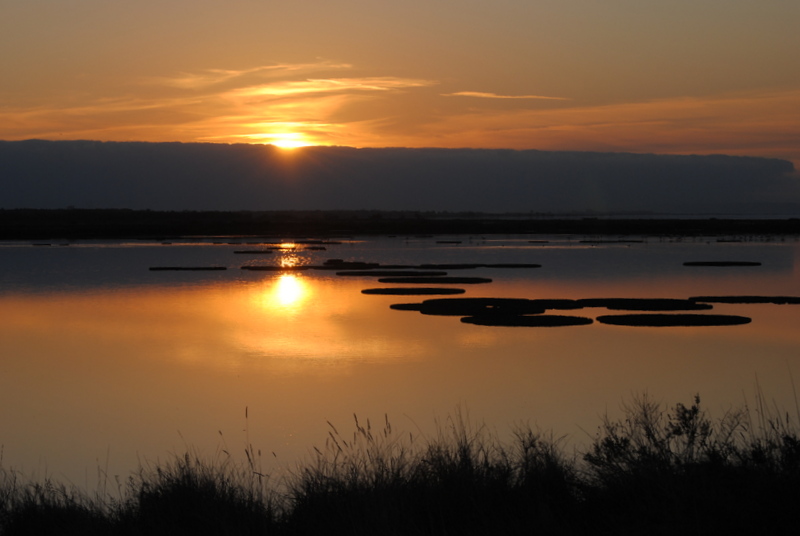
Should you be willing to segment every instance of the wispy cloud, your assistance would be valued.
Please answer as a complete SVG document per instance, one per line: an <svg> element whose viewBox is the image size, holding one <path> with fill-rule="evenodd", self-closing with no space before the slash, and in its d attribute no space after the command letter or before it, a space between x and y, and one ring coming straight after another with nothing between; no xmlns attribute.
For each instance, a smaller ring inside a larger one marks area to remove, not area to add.
<svg viewBox="0 0 800 536"><path fill-rule="evenodd" d="M453 113L425 126L424 132L417 132L418 137L438 140L436 145L450 147L484 147L533 148L548 150L575 150L710 154L715 153L789 158L800 165L800 90L758 91L591 106L573 106L542 110L470 110Z"/></svg>
<svg viewBox="0 0 800 536"><path fill-rule="evenodd" d="M255 96L266 97L282 97L318 93L324 93L358 91L386 91L431 85L435 82L417 79L408 79L389 77L368 77L362 78L310 79L295 81L285 81L236 89L226 94L230 96L251 97Z"/></svg>
<svg viewBox="0 0 800 536"><path fill-rule="evenodd" d="M196 72L185 72L166 77L152 77L143 79L141 83L153 85L160 85L182 89L193 90L203 90L218 85L238 80L242 83L249 83L245 80L283 78L301 75L305 73L318 73L322 71L334 71L349 70L353 66L349 64L324 61L313 63L281 64L266 65L247 69L234 70L226 69L208 69Z"/></svg>
<svg viewBox="0 0 800 536"><path fill-rule="evenodd" d="M466 97L490 99L515 99L548 100L553 100L566 101L571 100L570 98L535 95L500 95L488 92L462 91L452 93L444 94L441 96L450 97Z"/></svg>
<svg viewBox="0 0 800 536"><path fill-rule="evenodd" d="M94 95L64 93L32 106L0 106L0 139L100 139L104 140L258 142L299 139L311 144L364 146L461 147L685 153L721 153L788 158L800 164L800 90L764 91L587 106L567 98L536 95L511 95L466 91L442 93L436 80L397 76L368 76L349 64L324 62L269 65L237 70L211 69L144 81L116 92L100 87ZM498 99L493 106L476 107L472 99Z"/></svg>
<svg viewBox="0 0 800 536"><path fill-rule="evenodd" d="M0 110L0 138L15 139L34 137L71 139L89 136L101 139L139 139L151 141L175 140L180 141L260 141L305 135L309 144L347 143L345 133L349 124L364 120L360 118L350 119L341 111L357 109L361 103L389 98L409 90L434 85L437 81L389 76L341 76L357 70L350 64L322 61L314 63L276 64L237 70L213 69L177 74L173 76L140 79L136 91L109 97L65 95L42 106Z"/></svg>
<svg viewBox="0 0 800 536"><path fill-rule="evenodd" d="M182 134L200 141L245 141L278 142L289 139L303 139L309 144L346 144L347 130L357 120L348 118L342 111L355 109L363 102L387 97L398 92L434 85L437 81L389 76L340 76L346 72L355 70L351 65L343 63L321 62L316 63L272 65L241 70L210 70L195 74L184 74L161 82L170 87L186 91L186 98L201 98L202 106L191 106L192 120L181 125Z"/></svg>

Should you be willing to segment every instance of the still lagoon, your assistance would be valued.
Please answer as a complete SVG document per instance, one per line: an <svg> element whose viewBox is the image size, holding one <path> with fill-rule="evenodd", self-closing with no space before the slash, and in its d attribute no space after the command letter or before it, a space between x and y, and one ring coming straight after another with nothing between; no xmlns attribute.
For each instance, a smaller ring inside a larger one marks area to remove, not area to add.
<svg viewBox="0 0 800 536"><path fill-rule="evenodd" d="M162 461L190 449L211 457L223 450L236 453L252 444L270 471L289 470L323 444L332 425L345 434L353 427L353 416L381 425L387 417L394 429L420 437L435 433L435 427L457 411L507 437L518 424L530 424L579 444L593 436L603 414L619 415L620 403L641 392L667 404L689 403L698 392L706 409L716 416L741 405L757 407L759 393L768 404L764 411L785 412L798 419L795 376L800 376L800 305L768 303L714 303L710 313L748 316L750 323L731 326L650 327L592 324L566 327L470 326L455 316L437 316L390 308L392 304L421 302L438 296L364 294L363 289L431 287L462 288L461 297L585 299L590 298L687 298L701 296L800 296L800 244L797 237L625 237L618 240L578 236L460 236L356 237L304 244L283 238L183 238L170 241L0 242L0 464L35 479L47 477L89 489L125 478L138 467ZM296 268L330 266L331 259L394 266L480 264L475 268L446 270L449 276L487 277L491 283L430 285L382 283L366 269L362 275L338 276L336 270ZM555 312L595 319L610 312L601 306ZM747 266L685 266L692 261L747 262ZM288 271L248 270L241 266L295 267ZM152 267L214 267L218 270L156 270Z"/></svg>

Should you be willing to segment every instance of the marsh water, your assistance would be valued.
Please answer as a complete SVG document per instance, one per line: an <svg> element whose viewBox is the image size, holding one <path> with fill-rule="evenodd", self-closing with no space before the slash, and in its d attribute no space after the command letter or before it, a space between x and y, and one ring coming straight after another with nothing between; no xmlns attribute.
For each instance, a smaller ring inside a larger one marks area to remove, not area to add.
<svg viewBox="0 0 800 536"><path fill-rule="evenodd" d="M531 424L579 443L594 434L603 413L618 414L621 402L640 392L668 404L690 401L696 393L713 415L744 404L754 405L759 391L776 411L797 412L793 375L800 373L800 304L714 304L713 313L743 315L753 320L746 325L706 327L627 327L595 323L569 327L491 327L463 324L457 316L434 316L389 308L394 303L417 303L437 296L367 295L362 289L415 286L379 283L373 275L340 276L333 270L273 271L241 270L241 266L322 266L331 259L409 266L428 264L541 264L540 268L484 266L448 271L449 275L490 277L491 283L443 286L465 289L463 297L578 298L678 298L739 295L800 296L800 244L795 237L605 238L529 236L352 237L312 246L279 238L203 238L145 241L3 242L0 246L0 439L3 466L36 478L49 477L87 487L190 449L212 456L220 451L243 452L246 444L261 450L267 466L291 467L325 442L331 424L346 435L352 429L353 415L381 426L387 416L394 429L424 436L457 411L505 436L520 424ZM685 267L686 261L749 261L759 266ZM153 267L213 267L227 268L213 271L149 270ZM588 308L564 313L594 318L609 311Z"/></svg>

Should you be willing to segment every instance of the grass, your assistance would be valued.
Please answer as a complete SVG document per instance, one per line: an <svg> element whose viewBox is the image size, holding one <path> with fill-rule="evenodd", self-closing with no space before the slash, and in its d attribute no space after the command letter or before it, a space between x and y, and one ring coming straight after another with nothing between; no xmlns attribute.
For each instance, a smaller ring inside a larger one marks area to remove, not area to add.
<svg viewBox="0 0 800 536"><path fill-rule="evenodd" d="M605 534L739 534L744 533L793 534L800 521L800 440L797 420L757 399L755 406L732 411L714 420L701 408L700 398L668 408L643 395L626 402L621 419L602 418L595 436L581 449L568 448L564 439L527 427L517 427L510 441L501 441L485 425L477 425L459 411L438 425L435 438L396 433L387 419L379 428L356 420L353 434L343 435L332 424L326 444L315 450L315 457L275 483L260 468L260 453L248 444L242 462L223 449L210 461L190 452L164 463L141 468L125 482L119 482L116 499L104 491L91 498L79 490L52 483L26 483L18 473L0 467L0 531L3 535L94 534L137 535L289 535L334 534L362 535Z"/></svg>

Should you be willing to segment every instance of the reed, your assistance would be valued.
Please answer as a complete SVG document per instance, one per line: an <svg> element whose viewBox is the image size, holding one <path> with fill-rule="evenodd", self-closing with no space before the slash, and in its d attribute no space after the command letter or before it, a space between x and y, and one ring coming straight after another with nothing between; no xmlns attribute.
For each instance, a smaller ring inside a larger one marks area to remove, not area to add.
<svg viewBox="0 0 800 536"><path fill-rule="evenodd" d="M0 533L5 535L88 534L140 535L145 534L396 535L570 534L785 533L800 521L796 506L800 495L800 407L794 416L767 403L759 391L753 404L712 419L701 406L699 395L688 405L665 406L642 394L625 402L621 419L602 418L596 433L584 447L568 446L566 439L525 426L518 426L504 442L486 426L474 421L460 409L438 424L431 438L395 431L387 417L379 427L355 417L353 433L343 434L331 423L326 444L314 450L314 456L275 482L261 470L261 453L247 443L243 458L223 449L208 459L190 450L167 461L144 466L118 486L119 497L93 496L52 482L32 483L0 464Z"/></svg>
<svg viewBox="0 0 800 536"><path fill-rule="evenodd" d="M287 522L308 535L334 526L346 528L352 534L468 534L513 533L531 526L531 516L539 527L556 527L575 502L571 494L574 472L554 440L528 429L519 429L512 445L504 445L484 426L476 426L458 412L438 427L437 436L428 439L394 435L387 418L382 430L374 432L369 422L362 426L358 421L352 439L345 439L333 428L324 450L318 450L314 462L301 468L290 482L291 500Z"/></svg>
<svg viewBox="0 0 800 536"><path fill-rule="evenodd" d="M73 486L69 487L47 478L40 481L24 481L22 475L12 470L6 469L0 463L0 535L17 535L84 534L89 535L110 534L114 525L113 516L105 506Z"/></svg>
<svg viewBox="0 0 800 536"><path fill-rule="evenodd" d="M670 412L644 395L635 398L624 406L624 418L615 421L604 419L589 449L583 456L582 479L585 512L610 534L632 534L643 531L687 530L697 533L742 533L746 531L776 534L784 534L786 523L796 523L800 518L793 506L800 498L800 442L797 417L768 411L759 391L755 411L747 407L730 411L713 421L701 407L698 395L689 407L678 403Z"/></svg>

